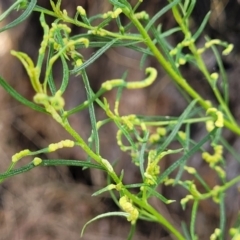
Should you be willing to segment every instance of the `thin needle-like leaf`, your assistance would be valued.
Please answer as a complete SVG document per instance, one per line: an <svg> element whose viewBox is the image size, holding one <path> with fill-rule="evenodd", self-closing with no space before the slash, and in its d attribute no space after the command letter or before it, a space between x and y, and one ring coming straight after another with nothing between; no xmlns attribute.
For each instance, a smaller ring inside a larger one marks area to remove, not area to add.
<svg viewBox="0 0 240 240"><path fill-rule="evenodd" d="M7 83L4 79L0 77L0 84L5 90L7 92L14 98L21 103L32 109L40 112L47 113L45 109L42 107L36 104L35 103L28 100L21 95Z"/></svg>
<svg viewBox="0 0 240 240"><path fill-rule="evenodd" d="M108 42L105 46L100 49L88 60L81 65L82 66L77 67L72 70L70 70L71 75L72 74L76 74L80 72L81 70L85 68L91 64L97 59L111 47L118 39L113 39L112 41Z"/></svg>
<svg viewBox="0 0 240 240"><path fill-rule="evenodd" d="M36 6L37 0L34 0L30 1L27 5L27 7L23 13L16 19L2 28L0 29L0 33L8 29L12 28L25 20L32 12L35 6Z"/></svg>

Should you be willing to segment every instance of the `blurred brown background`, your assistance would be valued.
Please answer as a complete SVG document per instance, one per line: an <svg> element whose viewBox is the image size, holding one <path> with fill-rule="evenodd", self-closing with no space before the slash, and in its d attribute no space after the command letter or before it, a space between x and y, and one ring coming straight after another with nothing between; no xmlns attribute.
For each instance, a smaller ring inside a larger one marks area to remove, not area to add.
<svg viewBox="0 0 240 240"><path fill-rule="evenodd" d="M39 168L7 180L0 187L0 240L22 240L79 239L81 229L86 221L99 214L118 210L107 193L97 197L91 197L92 193L105 185L105 175L99 171L91 170L83 171L79 168L57 167ZM50 117L24 107L9 96L0 87L0 127L1 131L0 146L1 159L0 164L0 170L4 173L10 162L13 154L23 149L37 150L46 147L49 143L56 142L70 137ZM193 29L197 29L206 13L212 8L212 13L209 24L205 32L212 38L218 38L235 43L235 52L223 60L229 76L231 108L238 121L240 116L239 99L239 51L240 47L239 40L240 21L239 20L240 6L237 1L219 0L197 0L192 21ZM0 34L0 75L5 79L18 91L28 99L32 99L33 93L25 72L19 61L10 55L11 49L27 52L35 61L42 36L42 30L38 20L40 15L34 12L28 20L13 29ZM125 91L121 101L120 114L169 115L178 116L187 105L168 77L153 59L147 59L146 66L155 66L159 72L158 80L150 88L134 91ZM87 70L92 89L96 92L104 80L121 77L126 69L128 71L128 80L138 80L144 78L144 71L139 69L141 55L131 50L114 48L108 51L92 65ZM137 168L131 163L131 159L120 151L115 140L115 128L112 124L100 130L101 148L102 156L112 161L119 160L117 170L125 169L125 183L136 183L140 181L140 175ZM100 220L89 225L86 230L83 239L90 240L95 239L104 240L112 239L119 240L126 239L130 227L128 222L121 218L109 218ZM200 239L208 239L214 228L218 226L218 209L212 201L206 201L201 204L200 211L197 221L197 229ZM62 0L62 6L73 16L79 4L86 9L89 16L111 10L111 6L107 1L89 0ZM177 202L167 207L153 199L153 205L180 230L181 220L189 222L190 206L184 213ZM71 77L69 86L64 96L68 109L84 101L85 97L85 90L80 77ZM171 239L171 236L156 224L139 221L134 239ZM190 66L186 66L181 70L191 84L202 94L209 99L213 99L212 93L197 70ZM232 224L236 217L239 207L239 196L236 186L227 193L226 209L227 213L227 225ZM70 120L75 129L87 140L91 127L88 112L84 111L79 114L74 115ZM217 185L217 178L202 162L198 154L191 161L191 165L195 166L211 186ZM86 159L86 154L77 148L40 156L46 158ZM147 0L141 6L141 10L145 10L152 16L167 4L167 0ZM159 190L166 198L179 200L187 193L180 188L163 187ZM239 174L239 167L236 161L230 156L226 156L227 162L227 171L229 179ZM171 13L167 13L160 20L165 31L176 25ZM238 150L240 145L239 137L226 133L227 139ZM203 126L196 125L192 130L192 137L197 140L201 138ZM206 59L208 67L214 71L217 66L213 56L207 54ZM61 81L62 70L60 65L56 65L54 74L56 81ZM0 0L0 11L4 11L13 1ZM113 105L115 97L115 91L106 93L107 100ZM86 59L94 53L95 49L89 49L82 52ZM49 8L49 0L39 0L38 5ZM97 118L101 120L104 116L100 109L96 108ZM173 44L181 40L181 35L170 39ZM73 35L85 30L73 27ZM166 159L161 168L166 167L172 159ZM16 17L17 13L8 17L9 22ZM26 163L32 159L21 160L20 165ZM3 21L1 27L8 22Z"/></svg>

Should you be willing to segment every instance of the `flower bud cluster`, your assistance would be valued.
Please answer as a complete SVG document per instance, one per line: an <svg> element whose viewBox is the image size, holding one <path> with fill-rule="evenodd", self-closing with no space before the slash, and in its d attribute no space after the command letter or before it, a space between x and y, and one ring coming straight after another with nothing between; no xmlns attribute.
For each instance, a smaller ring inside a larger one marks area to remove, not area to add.
<svg viewBox="0 0 240 240"><path fill-rule="evenodd" d="M152 185L156 184L157 177L160 173L160 165L159 167L158 163L161 157L160 154L158 156L156 150L150 150L148 156L148 164L146 170L144 174L145 178L145 183L149 184L147 185Z"/></svg>
<svg viewBox="0 0 240 240"><path fill-rule="evenodd" d="M224 126L224 118L223 113L215 108L211 107L210 109L209 107L206 113L206 114L210 114L214 117L214 121L212 120L208 120L206 123L206 128L208 132L209 130L209 132L213 130L215 126L216 127L221 128Z"/></svg>
<svg viewBox="0 0 240 240"><path fill-rule="evenodd" d="M214 154L211 155L211 154L207 152L203 152L202 154L202 158L208 163L212 166L216 165L220 160L221 162L223 151L223 146L221 145L217 145L213 147L214 151Z"/></svg>
<svg viewBox="0 0 240 240"><path fill-rule="evenodd" d="M17 153L12 156L12 162L15 163L22 158L30 154L32 152L28 149L24 149L26 150L23 150Z"/></svg>
<svg viewBox="0 0 240 240"><path fill-rule="evenodd" d="M219 238L221 234L221 230L218 228L215 229L213 234L211 234L210 239L211 240L215 240L219 239Z"/></svg>
<svg viewBox="0 0 240 240"><path fill-rule="evenodd" d="M49 96L44 93L37 93L34 97L34 99L33 99L35 103L44 105L46 107L46 111L48 109L50 114L51 108L48 107L49 105L54 109L57 111L63 108L65 104L64 98L60 95L62 95L62 93L59 89L54 96Z"/></svg>
<svg viewBox="0 0 240 240"><path fill-rule="evenodd" d="M165 136L167 132L166 128L160 127L156 129L156 132L150 135L149 140L151 143L155 143L159 141L161 138L161 137Z"/></svg>
<svg viewBox="0 0 240 240"><path fill-rule="evenodd" d="M74 146L75 145L74 141L70 140L63 140L57 143L53 143L48 146L48 152L52 152L65 147L70 148Z"/></svg>
<svg viewBox="0 0 240 240"><path fill-rule="evenodd" d="M122 9L120 8L118 8L114 11L109 11L101 16L104 18L108 18L108 17L112 18L116 18L122 13Z"/></svg>
<svg viewBox="0 0 240 240"><path fill-rule="evenodd" d="M122 196L119 201L120 206L123 210L124 211L130 215L127 218L127 220L131 222L131 224L135 224L136 220L138 219L139 213L138 209L133 205L131 200L126 196Z"/></svg>

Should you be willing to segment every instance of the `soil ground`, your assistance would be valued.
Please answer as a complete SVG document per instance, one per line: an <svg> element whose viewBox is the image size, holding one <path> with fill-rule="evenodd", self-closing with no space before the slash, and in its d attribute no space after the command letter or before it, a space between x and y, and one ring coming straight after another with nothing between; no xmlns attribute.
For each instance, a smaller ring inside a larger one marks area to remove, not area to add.
<svg viewBox="0 0 240 240"><path fill-rule="evenodd" d="M118 211L111 198L107 194L92 198L92 193L104 186L106 176L97 170L87 170L83 171L79 168L57 167L48 168L38 168L26 173L7 180L0 187L0 240L52 240L79 239L80 233L83 226L88 220L99 214L110 211ZM1 132L0 145L0 168L1 172L5 171L14 153L27 148L34 150L46 147L50 143L70 138L50 117L31 111L14 100L0 88L0 128ZM213 38L217 37L235 43L235 52L223 60L229 76L231 110L239 121L240 115L239 75L240 71L239 44L240 23L239 19L240 5L235 1L206 1L197 1L193 19L195 28L199 25L206 12L212 7L212 16L205 33ZM9 53L11 49L27 52L35 60L41 39L42 31L38 21L39 15L35 13L26 22L11 30L0 34L0 75L23 95L31 100L33 93L24 70L20 63L13 57ZM159 79L154 85L147 89L132 92L126 91L122 98L120 111L122 115L131 113L149 115L165 115L178 116L187 105L168 77L157 64L154 60L149 59L146 64L157 67L159 72ZM127 49L111 49L87 70L92 87L95 92L103 81L121 76L125 70L129 70L128 79L144 79L144 72L139 70L139 66L141 55ZM138 182L140 176L137 169L131 162L129 157L120 151L115 140L115 127L110 125L100 131L102 157L113 160L119 159L118 170L125 169L126 183ZM124 218L107 218L94 222L88 226L82 239L91 240L121 240L126 239L130 227ZM208 239L214 228L218 226L218 210L212 201L206 201L200 206L201 210L197 220L197 230L200 235L200 239ZM138 240L173 239L159 225L139 221L134 239ZM77 5L81 4L87 11L89 15L110 10L110 6L107 1L81 0L63 1L63 7L68 10L69 15L73 15ZM166 206L153 199L152 204L180 230L182 220L188 222L190 213L189 209L183 213L179 205ZM85 100L84 86L79 79L72 77L65 96L68 109ZM189 66L183 69L183 73L193 86L202 94L208 98L214 100L211 92L205 84L201 75L193 67ZM236 187L229 191L226 203L227 215L227 221L229 225L234 221L239 210L239 194ZM87 111L83 111L70 119L73 126L86 140L90 132L90 123ZM212 187L217 183L216 177L201 161L200 156L196 156L190 161ZM86 159L85 153L76 148L41 156L46 158ZM149 0L143 3L142 8L152 15L166 5L167 1ZM162 188L158 190L169 199L181 199L186 193L177 188ZM239 174L239 167L231 156L227 156L228 162L227 172L230 179ZM166 14L160 21L166 29L176 26L171 14ZM239 151L240 140L236 136L226 133L227 140ZM200 139L202 132L202 126L195 125L192 134L195 139ZM210 54L205 56L209 69L216 69L216 63ZM115 91L106 94L105 96L112 105L114 101ZM60 66L55 69L55 78L61 80L61 71ZM49 7L49 0L39 0L38 4L45 7ZM100 109L96 109L97 116L100 120L103 116ZM172 159L166 159L162 168L166 167ZM4 10L7 1L1 1L0 6ZM83 55L91 57L91 50L87 50ZM173 43L178 41L181 36L171 39ZM74 34L83 30L73 28ZM27 163L30 159L25 159L19 165ZM218 3L216 7L213 2Z"/></svg>

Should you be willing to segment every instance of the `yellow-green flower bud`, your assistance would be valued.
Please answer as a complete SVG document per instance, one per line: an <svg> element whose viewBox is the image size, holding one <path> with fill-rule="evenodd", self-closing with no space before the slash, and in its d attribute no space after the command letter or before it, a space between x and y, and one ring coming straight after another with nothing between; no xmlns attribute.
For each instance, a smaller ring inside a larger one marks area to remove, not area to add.
<svg viewBox="0 0 240 240"><path fill-rule="evenodd" d="M215 72L210 75L210 76L213 81L215 81L219 78L219 74Z"/></svg>
<svg viewBox="0 0 240 240"><path fill-rule="evenodd" d="M183 65L186 64L186 59L182 58L179 58L179 62L178 60L179 65Z"/></svg>
<svg viewBox="0 0 240 240"><path fill-rule="evenodd" d="M109 91L110 90L115 87L116 87L120 86L124 84L124 80L120 79L115 79L117 80L109 80L103 83L102 83L101 87L104 89Z"/></svg>
<svg viewBox="0 0 240 240"><path fill-rule="evenodd" d="M48 148L48 152L53 152L57 150L58 148L58 144L54 143L53 143L49 145Z"/></svg>
<svg viewBox="0 0 240 240"><path fill-rule="evenodd" d="M142 131L146 131L147 129L146 124L143 122L140 123L140 124Z"/></svg>
<svg viewBox="0 0 240 240"><path fill-rule="evenodd" d="M49 97L49 100L51 104L55 110L59 110L63 108L65 104L64 98L60 95L62 95L62 93L59 89L59 91L57 91L55 95L53 97Z"/></svg>
<svg viewBox="0 0 240 240"><path fill-rule="evenodd" d="M166 186L173 185L175 181L175 179L166 179L164 182L165 187Z"/></svg>
<svg viewBox="0 0 240 240"><path fill-rule="evenodd" d="M151 143L155 143L159 141L160 139L160 135L156 133L150 135L149 140Z"/></svg>
<svg viewBox="0 0 240 240"><path fill-rule="evenodd" d="M134 15L137 19L141 19L148 20L149 18L149 14L148 14L144 11L136 13Z"/></svg>
<svg viewBox="0 0 240 240"><path fill-rule="evenodd" d="M86 16L86 12L84 8L82 6L78 6L77 9L77 11L80 15L85 16Z"/></svg>
<svg viewBox="0 0 240 240"><path fill-rule="evenodd" d="M67 10L65 9L63 9L63 14L64 16L68 16Z"/></svg>
<svg viewBox="0 0 240 240"><path fill-rule="evenodd" d="M38 157L35 157L33 160L34 167L35 166L37 166L41 164L42 163L42 159Z"/></svg>
<svg viewBox="0 0 240 240"><path fill-rule="evenodd" d="M185 198L181 199L180 204L181 204L183 209L185 209L186 205L188 201L194 199L192 195L187 195Z"/></svg>
<svg viewBox="0 0 240 240"><path fill-rule="evenodd" d="M216 119L215 123L214 123L216 127L221 128L224 126L224 118L223 113L215 108L208 108L207 112L205 113L208 114L213 114L216 118Z"/></svg>
<svg viewBox="0 0 240 240"><path fill-rule="evenodd" d="M75 145L74 141L70 140L63 140L61 141L63 145L63 147L69 147L70 148L74 146Z"/></svg>
<svg viewBox="0 0 240 240"><path fill-rule="evenodd" d="M117 8L112 14L112 16L111 14L112 18L116 18L122 13L122 9L121 8Z"/></svg>
<svg viewBox="0 0 240 240"><path fill-rule="evenodd" d="M214 154L212 155L207 152L203 152L202 154L202 158L207 162L212 165L214 165L219 162L222 158L223 151L223 147L221 145L217 145L213 147L214 149Z"/></svg>
<svg viewBox="0 0 240 240"><path fill-rule="evenodd" d="M207 122L206 120L206 128L208 132L211 132L215 127L214 122L212 120L208 120Z"/></svg>
<svg viewBox="0 0 240 240"><path fill-rule="evenodd" d="M221 230L218 228L217 227L212 235L211 233L210 240L217 240L221 233Z"/></svg>
<svg viewBox="0 0 240 240"><path fill-rule="evenodd" d="M212 106L212 104L210 100L205 100L205 102L208 106L208 108L211 108Z"/></svg>
<svg viewBox="0 0 240 240"><path fill-rule="evenodd" d="M116 189L117 191L121 191L123 186L123 184L121 182L116 185Z"/></svg>
<svg viewBox="0 0 240 240"><path fill-rule="evenodd" d="M233 236L235 237L231 240L240 240L240 233L238 229L236 228L230 228L229 233L233 238ZM237 237L239 238L236 238Z"/></svg>
<svg viewBox="0 0 240 240"><path fill-rule="evenodd" d="M192 167L184 166L184 169L190 174L196 174L196 169Z"/></svg>
<svg viewBox="0 0 240 240"><path fill-rule="evenodd" d="M199 48L197 51L198 54L202 54L206 49L204 48Z"/></svg>
<svg viewBox="0 0 240 240"><path fill-rule="evenodd" d="M120 206L123 210L124 211L130 215L127 218L127 220L131 222L133 224L135 224L136 220L138 219L139 213L138 209L133 205L131 201L127 196L124 196L120 198L119 203Z"/></svg>
<svg viewBox="0 0 240 240"><path fill-rule="evenodd" d="M28 149L24 149L26 150L23 150L17 153L12 156L12 162L15 163L22 158L30 154L32 152Z"/></svg>
<svg viewBox="0 0 240 240"><path fill-rule="evenodd" d="M173 56L177 54L178 52L178 48L175 48L173 49L168 53L172 56Z"/></svg>
<svg viewBox="0 0 240 240"><path fill-rule="evenodd" d="M225 179L226 177L226 172L219 166L215 166L214 169L216 171L220 178Z"/></svg>
<svg viewBox="0 0 240 240"><path fill-rule="evenodd" d="M167 132L166 128L160 127L157 128L157 133L161 136L165 136Z"/></svg>
<svg viewBox="0 0 240 240"><path fill-rule="evenodd" d="M178 135L182 140L186 140L186 133L182 131L178 131Z"/></svg>
<svg viewBox="0 0 240 240"><path fill-rule="evenodd" d="M48 96L46 94L42 93L36 93L36 94L33 99L35 103L39 104L43 104L43 105L47 103L48 101Z"/></svg>
<svg viewBox="0 0 240 240"><path fill-rule="evenodd" d="M209 48L213 45L216 45L221 44L221 41L217 39L212 39L214 40L211 40L205 43L205 47L208 48Z"/></svg>
<svg viewBox="0 0 240 240"><path fill-rule="evenodd" d="M189 190L193 197L195 198L199 198L201 195L201 193L197 190L196 186L192 181L189 185Z"/></svg>
<svg viewBox="0 0 240 240"><path fill-rule="evenodd" d="M215 126L219 128L222 128L224 125L224 120L223 113L219 111L215 114L217 115L217 120L215 122Z"/></svg>
<svg viewBox="0 0 240 240"><path fill-rule="evenodd" d="M194 43L194 39L190 38L192 39L185 39L182 43L181 45L184 47L186 47L190 46L190 44Z"/></svg>
<svg viewBox="0 0 240 240"><path fill-rule="evenodd" d="M129 130L133 130L134 127L133 122L130 115L129 116L125 116L121 117L122 121L123 121L124 125L126 125Z"/></svg>
<svg viewBox="0 0 240 240"><path fill-rule="evenodd" d="M232 44L228 44L227 48L221 53L224 55L228 55L233 49L234 45Z"/></svg>
<svg viewBox="0 0 240 240"><path fill-rule="evenodd" d="M149 67L148 68L147 67L145 71L147 75L148 73L149 75L149 76L143 80L141 81L131 82L127 82L126 84L126 88L131 89L135 89L144 88L149 86L156 80L157 76L157 70L155 68Z"/></svg>
<svg viewBox="0 0 240 240"><path fill-rule="evenodd" d="M77 59L75 62L75 66L77 67L81 66L83 62L81 58Z"/></svg>

